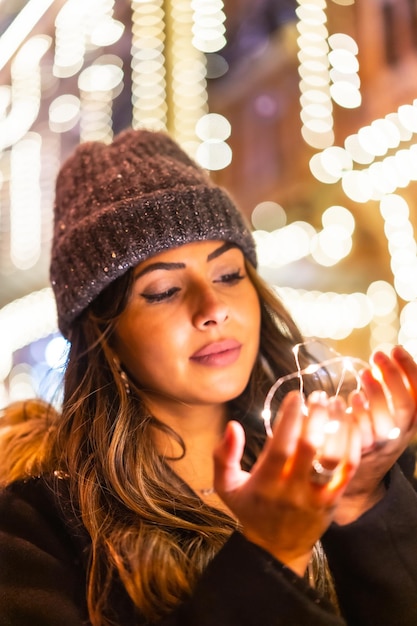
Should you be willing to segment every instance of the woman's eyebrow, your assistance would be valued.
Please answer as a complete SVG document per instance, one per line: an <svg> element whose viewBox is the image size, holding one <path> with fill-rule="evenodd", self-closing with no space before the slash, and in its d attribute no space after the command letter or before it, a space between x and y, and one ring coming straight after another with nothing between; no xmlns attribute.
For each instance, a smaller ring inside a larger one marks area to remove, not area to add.
<svg viewBox="0 0 417 626"><path fill-rule="evenodd" d="M207 256L207 261L210 261L216 258L227 251L232 248L238 248L238 247L235 243L231 242L225 242L218 248L212 252Z"/></svg>
<svg viewBox="0 0 417 626"><path fill-rule="evenodd" d="M134 278L136 280L146 274L153 271L160 270L171 270L184 269L186 266L186 264L182 262L156 262L148 265L143 269L136 274ZM211 261L227 251L232 248L236 248L238 246L231 242L225 242L218 248L212 252L207 256L207 261Z"/></svg>
<svg viewBox="0 0 417 626"><path fill-rule="evenodd" d="M140 277L150 272L157 270L171 270L182 269L186 268L185 263L175 262L170 263L166 262L156 262L147 266L142 270L137 273L134 278L136 280Z"/></svg>

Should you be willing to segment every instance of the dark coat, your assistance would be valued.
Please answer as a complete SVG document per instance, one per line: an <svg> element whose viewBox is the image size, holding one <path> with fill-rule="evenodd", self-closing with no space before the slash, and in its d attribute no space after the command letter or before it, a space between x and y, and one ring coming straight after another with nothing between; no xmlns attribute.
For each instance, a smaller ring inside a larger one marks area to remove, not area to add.
<svg viewBox="0 0 417 626"><path fill-rule="evenodd" d="M383 500L354 523L341 527L333 523L323 538L323 543L335 581L344 617L338 617L330 605L300 578L262 549L249 542L238 532L234 533L207 568L192 597L158 626L351 626L417 626L417 495L399 467L395 466L391 472L388 492ZM0 626L80 626L88 624L85 602L85 570L88 557L89 542L86 532L63 498L58 498L43 477L11 485L0 494ZM135 626L145 623L135 611L121 584L116 581L111 592L111 603L114 608L114 623L120 626Z"/></svg>

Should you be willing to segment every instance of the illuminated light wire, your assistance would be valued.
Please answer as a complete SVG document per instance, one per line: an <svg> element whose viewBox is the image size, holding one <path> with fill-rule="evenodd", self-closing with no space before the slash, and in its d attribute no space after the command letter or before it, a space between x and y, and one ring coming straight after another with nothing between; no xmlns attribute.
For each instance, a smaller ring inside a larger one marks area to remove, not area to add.
<svg viewBox="0 0 417 626"><path fill-rule="evenodd" d="M53 132L60 133L70 130L75 126L80 116L81 103L79 98L71 94L62 94L52 101L49 107L49 127Z"/></svg>
<svg viewBox="0 0 417 626"><path fill-rule="evenodd" d="M319 149L323 149L333 144L335 139L333 128L324 127L318 125L309 127L306 125L304 125L301 130L301 134L305 142L309 145L315 148Z"/></svg>
<svg viewBox="0 0 417 626"><path fill-rule="evenodd" d="M0 152L14 144L24 137L38 117L41 101L41 83L40 60L49 48L52 42L52 38L41 35L36 35L26 41L14 58L11 65L11 104L9 113L0 120Z"/></svg>
<svg viewBox="0 0 417 626"><path fill-rule="evenodd" d="M0 121L6 117L8 108L11 104L12 100L12 91L11 86L7 85L0 85Z"/></svg>
<svg viewBox="0 0 417 626"><path fill-rule="evenodd" d="M337 32L333 34L328 37L328 41L329 45L332 49L346 50L353 54L353 55L357 55L359 51L357 43L352 37L344 33Z"/></svg>
<svg viewBox="0 0 417 626"><path fill-rule="evenodd" d="M417 152L417 144L413 144L407 149L400 149L379 161L370 163L368 167L361 170L353 170L343 175L342 181L342 185L347 196L356 201L361 203L366 202L371 199L380 200L385 193L393 193L399 188L404 188L413 180L417 180L417 166L415 159Z"/></svg>
<svg viewBox="0 0 417 626"><path fill-rule="evenodd" d="M345 173L351 171L353 167L353 161L351 156L347 150L336 146L332 146L325 149L320 153L315 154L310 160L310 169L317 179L323 182L329 182L331 183L339 181Z"/></svg>
<svg viewBox="0 0 417 626"><path fill-rule="evenodd" d="M306 290L287 287L274 287L279 296L285 302L288 309L304 335L337 340L346 338L356 329L364 328L371 322L374 312L372 302L366 294L360 292L345 294L330 292L322 292L315 290Z"/></svg>
<svg viewBox="0 0 417 626"><path fill-rule="evenodd" d="M412 105L407 105L407 115L399 113L405 109L400 106L397 111L386 115L385 117L374 120L371 124L360 128L357 133L349 136L345 141L345 147L351 154L353 160L359 163L369 164L373 162L376 157L381 157L389 150L397 148L401 142L410 141L416 131L412 131L413 125L413 121L417 116L417 104L415 101ZM356 150L358 149L360 155L365 153L367 156L367 160L357 159Z"/></svg>
<svg viewBox="0 0 417 626"><path fill-rule="evenodd" d="M311 243L311 254L315 261L324 266L331 266L336 264L343 258L350 254L352 247L352 237L348 230L341 224L331 224L322 228L322 231L316 234Z"/></svg>
<svg viewBox="0 0 417 626"><path fill-rule="evenodd" d="M414 121L417 117L417 105L415 101L412 105L407 105L407 114L400 115L400 109L404 111L405 104L396 112L387 115L383 118L374 120L371 124L360 128L357 133L347 137L345 141L346 162L351 159L352 167L346 167L339 172L342 178L342 188L348 197L357 202L364 203L370 200L380 200L385 194L393 193L399 188L404 188L413 180L417 180L417 143L412 144L407 148L399 147L401 142L411 140L413 133ZM321 153L317 153L310 159L310 169L315 177L322 182L332 184L339 181L340 175L323 163L325 152L325 148ZM359 170L353 169L353 162L369 166ZM341 154L343 149L335 147ZM329 160L329 164L337 161ZM381 160L375 162L376 157ZM389 155L385 156L389 150Z"/></svg>
<svg viewBox="0 0 417 626"><path fill-rule="evenodd" d="M415 321L417 318L417 300L405 304L401 311L400 316L400 328L398 337L398 341L406 348L415 359L417 359L417 325Z"/></svg>
<svg viewBox="0 0 417 626"><path fill-rule="evenodd" d="M110 99L105 100L102 96L99 100L87 95L81 97L80 137L80 141L100 141L106 143L110 143L113 137L112 124L112 104Z"/></svg>
<svg viewBox="0 0 417 626"><path fill-rule="evenodd" d="M116 20L108 19L106 20L102 20L94 29L91 34L91 40L94 45L98 47L113 45L115 43L122 37L125 28L124 24Z"/></svg>
<svg viewBox="0 0 417 626"><path fill-rule="evenodd" d="M374 158L373 155L365 150L364 149L359 142L358 135L356 134L352 134L345 138L344 146L351 156L353 161L360 164L371 164Z"/></svg>
<svg viewBox="0 0 417 626"><path fill-rule="evenodd" d="M196 159L201 166L209 170L213 171L222 169L228 166L232 160L232 151L229 145L223 141L214 141L212 140L203 142L197 149L195 155Z"/></svg>
<svg viewBox="0 0 417 626"><path fill-rule="evenodd" d="M205 55L200 44L200 39L215 42L220 32L223 38L224 26L224 14L220 11L223 7L223 2L212 2L208 3L196 2L187 3L180 0L170 0L171 9L167 14L167 27L172 34L168 60L171 69L170 96L171 113L170 120L170 126L177 140L185 150L195 157L200 144L196 130L199 120L208 114L207 73L207 64ZM210 152L206 151L202 159L211 160ZM208 17L213 21L213 25L206 27ZM221 48L214 45L213 52ZM210 12L206 13L209 6Z"/></svg>
<svg viewBox="0 0 417 626"><path fill-rule="evenodd" d="M283 384L291 380L298 379L300 383L299 390L302 403L303 414L307 415L308 411L305 398L303 392L304 384L304 377L312 374L316 374L321 370L326 370L329 366L342 365L342 370L339 385L342 385L346 372L350 372L355 371L355 378L357 383L356 390L360 390L360 381L359 376L354 368L357 367L361 369L369 365L360 359L353 357L334 356L330 358L309 366L304 369L299 368L295 371L287 375L281 377L276 381L267 394L261 414L263 420L266 433L269 437L273 437L272 424L272 415L270 407L273 398L275 394ZM334 395L340 395L338 389ZM298 344L294 349L299 348Z"/></svg>
<svg viewBox="0 0 417 626"><path fill-rule="evenodd" d="M332 145L334 141L332 104L329 87L330 80L329 75L328 42L327 42L328 32L326 26L326 15L322 9L327 4L313 5L303 3L299 0L299 5L295 12L299 18L296 26L300 35L297 40L299 48L298 56L300 63L298 69L301 79L299 85L301 94L300 103L301 107L300 114L302 125L301 133L305 142L315 148L321 149ZM311 107L313 101L318 104L317 92L321 92L319 106ZM309 98L310 91L314 94Z"/></svg>
<svg viewBox="0 0 417 626"><path fill-rule="evenodd" d="M347 109L351 109L358 108L361 104L362 100L360 92L357 86L350 80L336 80L330 87L330 93L334 102Z"/></svg>
<svg viewBox="0 0 417 626"><path fill-rule="evenodd" d="M53 72L55 76L62 78L73 76L79 72L83 66L86 52L97 47L109 45L116 42L121 36L124 30L124 25L113 19L113 10L114 0L90 0L86 2L82 0L67 0L60 10L55 21L55 51Z"/></svg>
<svg viewBox="0 0 417 626"><path fill-rule="evenodd" d="M86 48L86 43L85 22L82 18L80 22L79 7L74 4L74 0L70 0L62 8L58 14L55 21L55 52L54 59L53 74L59 78L67 78L76 74L80 71L83 65Z"/></svg>
<svg viewBox="0 0 417 626"><path fill-rule="evenodd" d="M56 305L51 288L46 288L39 291L31 293L6 305L0 309L0 343L2 347L0 355L0 380L5 379L9 373L12 362L12 356L15 351L39 339L57 331Z"/></svg>
<svg viewBox="0 0 417 626"><path fill-rule="evenodd" d="M40 165L41 135L33 133L28 133L25 138L13 145L11 152L10 218L10 254L13 265L20 270L27 270L34 266L41 256L41 201L40 178Z"/></svg>
<svg viewBox="0 0 417 626"><path fill-rule="evenodd" d="M391 268L394 276L394 287L401 298L405 301L410 301L417 300L417 282L415 278L417 274L417 244L414 236L412 224L409 219L409 208L405 199L395 194L387 194L381 199L380 206L380 211L384 220L386 237L388 242L388 250L393 258L396 252L400 251L401 255L397 258L396 264L391 264ZM404 253L408 250L408 254Z"/></svg>
<svg viewBox="0 0 417 626"><path fill-rule="evenodd" d="M330 63L332 67L343 75L348 74L348 75L357 73L359 69L359 64L355 54L347 49L334 47L329 53L328 58Z"/></svg>
<svg viewBox="0 0 417 626"><path fill-rule="evenodd" d="M327 17L323 9L327 7L325 2L321 6L312 4L312 3L299 2L299 5L295 11L296 14L299 20L310 26L316 26L321 25L326 23Z"/></svg>
<svg viewBox="0 0 417 626"><path fill-rule="evenodd" d="M26 38L49 8L53 4L54 0L29 0L19 12L10 25L0 38L0 71L7 64Z"/></svg>
<svg viewBox="0 0 417 626"><path fill-rule="evenodd" d="M113 19L115 0L89 0L88 2L84 2L86 10L86 28L88 36L87 43L88 48L95 48L112 45L120 39L125 29L124 24L117 20Z"/></svg>
<svg viewBox="0 0 417 626"><path fill-rule="evenodd" d="M313 226L305 222L294 222L271 232L259 231L254 231L253 234L257 248L259 266L266 267L281 267L307 256L310 254L311 246L311 241L316 232Z"/></svg>
<svg viewBox="0 0 417 626"><path fill-rule="evenodd" d="M334 141L332 101L345 108L357 108L361 105L360 82L358 74L359 65L356 56L358 49L356 42L350 36L340 33L329 35L325 26L327 19L325 11L327 5L325 1L316 3L299 0L296 14L298 18L297 29L300 34L297 41L299 47L298 58L300 62L298 71L302 80L299 85L301 94L300 102L301 106L300 116L302 124L301 134L305 142L315 148L322 149L332 146ZM312 106L308 99L308 92L318 88L322 89L326 97L321 99L321 106Z"/></svg>
<svg viewBox="0 0 417 626"><path fill-rule="evenodd" d="M261 414L267 436L273 437L271 405L272 399L283 384L291 380L298 379L299 383L299 392L303 414L307 416L308 412L307 400L304 394L305 380L307 376L313 375L313 382L317 390L326 389L330 378L331 386L336 385L336 390L331 389L331 395L336 397L342 394L343 387L347 384L347 389L344 389L344 394L361 389L360 371L371 366L360 358L343 356L324 344L320 345L320 351L326 354L317 359L312 351L314 344L321 343L314 340L310 340L294 346L293 351L295 363L295 371L276 380L266 396ZM319 450L325 442L327 435L336 433L341 425L338 421L327 418L317 438L316 446ZM375 442L375 446L379 446L387 441L397 439L402 431L396 426L389 429L381 441ZM316 361L303 368L301 367L299 355L302 348L308 352ZM372 449L368 449L361 454L368 454Z"/></svg>
<svg viewBox="0 0 417 626"><path fill-rule="evenodd" d="M80 0L67 0L60 10L55 20L55 48L53 74L60 78L64 78L72 76L78 73L83 66L86 47L86 4Z"/></svg>
<svg viewBox="0 0 417 626"><path fill-rule="evenodd" d="M251 219L254 229L270 231L280 228L286 225L287 219L286 213L283 207L277 203L272 201L264 201L257 204L252 211Z"/></svg>
<svg viewBox="0 0 417 626"><path fill-rule="evenodd" d="M137 104L142 104L141 115L141 124L154 124L156 119L156 125L160 124L163 126L167 118L167 107L165 95L165 88L164 81L166 78L164 62L164 41L158 38L156 47L144 48L140 47L143 42L146 44L151 41L150 30L148 30L149 36L141 40L136 40L140 48L132 48L135 52L135 59L132 63L132 68L134 62L146 64L147 60L152 61L157 60L157 65L162 68L161 74L157 81L156 91L159 90L162 95L162 103L161 103L159 94L150 96L151 89L149 84L144 88L146 81L141 82L141 80L137 75L137 79L134 90L133 89ZM321 119L317 119L317 125L314 124L315 120L311 118L310 114L318 111L321 109L307 108L312 104L322 104L323 108L331 110L332 106L329 89L329 81L323 83L323 75L327 75L331 80L336 73L333 68L327 67L324 74L317 73L312 75L308 73L300 82L303 86L303 88L309 86L307 81L311 80L310 91L317 91L317 85L321 85L323 89L322 95L308 93L308 89L304 89L305 100L302 105L306 110L306 117L310 127L306 126L303 129L303 136L310 132L313 139L313 145L321 150L331 146L334 142L334 136L332 128L329 124L323 123ZM194 119L190 120L187 115L187 107L192 105L192 99L187 103L182 99L187 95L186 82L193 74L191 70L186 80L182 75L178 79L178 96L174 96L176 105L181 105L175 113L176 124L186 132L187 137L192 137L193 133L193 129ZM395 137L400 136L400 141L406 141L412 137L413 119L413 115L409 115L408 119L405 113L409 114L413 112L407 109L403 109L401 113L392 114L392 117L386 116L385 120L391 122L391 141L395 141ZM300 23L299 26L300 37L305 34L308 39L311 33L316 33L319 37L325 38L328 34L324 23L314 24L304 24ZM405 165L405 154L398 151L398 163L397 168L402 175L401 185L407 184L406 182L413 175L411 169ZM375 158L364 150L362 150L361 159L371 159L366 162L357 160L357 156L345 144L345 148L355 162L370 165ZM405 263L405 256L410 259L410 251L404 250L404 255L402 261L398 255L398 247L392 251L391 257L395 262L396 269L400 266L404 267ZM378 191L375 185L371 184L371 175L365 177L371 193L370 198L374 198L381 199L382 191ZM107 123L111 114L111 108L103 106L102 119L107 119ZM154 26L160 24L160 18L156 13L150 15L150 21ZM205 69L203 64L203 72L199 67L199 80L205 81ZM202 101L198 100L200 106L204 108L205 103L204 99L205 95L204 85L203 83L202 94ZM151 66L149 65L148 79L150 80L150 76L157 73L154 66L151 72ZM146 103L140 98L149 87L149 97L144 99ZM148 16L144 11L141 16L143 26ZM140 3L136 2L135 5L144 7L152 2ZM394 161L385 161L388 167L394 167ZM407 119L411 120L408 123L408 128L401 123ZM325 3L321 2L316 5L324 8ZM311 49L312 56L319 53ZM139 68L139 73L143 72L143 64ZM211 6L211 3L203 3L205 7ZM197 94L193 93L193 97L197 102ZM375 168L371 171L375 174L379 168ZM188 70L181 69L181 72L188 73ZM394 120L395 114L397 118L397 124ZM392 235L392 241L396 240ZM207 8L205 12L210 13ZM215 11L219 11L218 6ZM346 78L350 75L346 73ZM137 87L139 92L135 92ZM192 143L192 139L187 142ZM179 62L178 67L182 66ZM338 179L336 174L336 183Z"/></svg>
<svg viewBox="0 0 417 626"><path fill-rule="evenodd" d="M168 116L169 100L166 81L165 18L162 0L142 3L132 0L132 36L131 57L132 79L132 128L146 127L156 130L167 130ZM148 88L151 83L154 88L153 92ZM155 89L159 95L155 97Z"/></svg>
<svg viewBox="0 0 417 626"><path fill-rule="evenodd" d="M94 64L87 67L79 74L78 83L80 94L80 141L97 141L110 142L113 136L112 119L113 99L119 94L123 79L123 71L118 65L101 63L99 57Z"/></svg>
<svg viewBox="0 0 417 626"><path fill-rule="evenodd" d="M198 121L195 127L196 136L203 141L196 151L195 156L198 163L210 171L222 169L230 164L232 157L232 151L226 142L231 133L231 126L228 120L223 116L218 114L210 113L201 117Z"/></svg>
<svg viewBox="0 0 417 626"><path fill-rule="evenodd" d="M341 33L335 33L328 38L328 42L331 48L332 48L328 55L328 59L331 66L329 73L331 83L330 88L330 93L333 100L341 107L350 109L359 107L362 100L360 91L359 64L357 57L358 49L357 43L353 38Z"/></svg>
<svg viewBox="0 0 417 626"><path fill-rule="evenodd" d="M399 322L398 317L398 296L393 286L385 281L379 280L371 283L367 290L367 296L371 301L373 309L373 315L369 325L370 335L370 347L371 351L380 350L390 353L395 344L398 343Z"/></svg>
<svg viewBox="0 0 417 626"><path fill-rule="evenodd" d="M334 206L327 209L322 216L323 229L317 232L315 228L308 222L298 221L267 232L262 230L254 230L253 235L257 246L258 262L260 267L266 267L275 268L282 267L309 255L318 263L324 266L334 265L350 253L352 246L352 234L354 230L354 219L351 213L343 207Z"/></svg>

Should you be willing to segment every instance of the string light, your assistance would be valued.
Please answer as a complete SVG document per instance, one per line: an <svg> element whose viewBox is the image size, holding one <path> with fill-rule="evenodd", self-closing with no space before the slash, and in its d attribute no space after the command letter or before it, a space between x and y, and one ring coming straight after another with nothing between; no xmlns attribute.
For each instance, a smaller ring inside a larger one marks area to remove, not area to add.
<svg viewBox="0 0 417 626"><path fill-rule="evenodd" d="M29 398L36 397L33 378L30 365L25 363L20 363L11 370L9 378L9 396L11 402L15 401L24 400Z"/></svg>
<svg viewBox="0 0 417 626"><path fill-rule="evenodd" d="M68 0L61 8L55 20L55 48L53 72L56 77L63 78L73 76L82 68L86 49L85 32L85 13L86 3L79 0Z"/></svg>
<svg viewBox="0 0 417 626"><path fill-rule="evenodd" d="M359 106L361 102L357 43L349 36L339 32L329 36L323 27L325 23L321 12L327 4L319 1L315 7L306 2L299 0L299 30L301 90L301 118L305 125L309 115L310 131L315 123L315 129L320 129L321 138L304 129L303 136L307 143L321 150L310 159L310 171L316 179L325 184L341 183L342 189L348 198L356 202L365 204L371 200L379 201L391 262L394 293L410 304L417 298L417 284L414 278L417 274L416 240L410 220L407 202L395 193L399 189L407 187L411 181L417 181L417 142L405 148L400 145L404 142L410 142L417 131L417 101L399 106L397 110L359 129L357 133L347 136L343 148L333 145L334 138L323 124L323 104L330 113L328 101L330 97L338 104L347 108ZM417 355L415 336L403 328L403 323L398 329L398 304L395 309L384 316L375 315L370 324L370 347L381 346L388 351L398 338L407 343L412 354ZM325 68L323 38L331 50L326 54L330 69ZM314 23L315 28L320 24L320 32L309 31L309 26ZM316 255L316 261L326 264L325 256ZM317 245L326 235L322 234L316 236ZM322 68L313 62L321 56ZM409 328L408 315L404 314L406 321L405 329ZM346 254L351 243L346 238ZM313 68L318 72L312 81ZM312 42L317 43L317 48L313 50ZM367 167L356 168L356 164ZM338 4L350 4L344 1Z"/></svg>
<svg viewBox="0 0 417 626"><path fill-rule="evenodd" d="M214 53L219 51L226 45L225 28L224 24L226 17L223 9L224 5L222 0L212 0L208 1L200 0L192 0L191 6L194 10L193 19L193 35L192 43L195 48L205 53Z"/></svg>
<svg viewBox="0 0 417 626"><path fill-rule="evenodd" d="M113 100L120 92L123 79L123 72L120 66L113 63L106 63L107 57L102 60L98 58L95 63L84 69L79 75L78 82L80 93L80 110L81 114L80 131L80 141L97 141L110 142L113 136L112 121L112 114Z"/></svg>
<svg viewBox="0 0 417 626"><path fill-rule="evenodd" d="M131 57L132 81L132 125L134 129L143 126L157 130L166 129L167 125L167 93L165 75L166 75L164 49L165 38L164 23L163 0L158 0L143 2L132 0L132 34Z"/></svg>
<svg viewBox="0 0 417 626"><path fill-rule="evenodd" d="M405 199L395 194L388 194L381 199L380 206L380 211L385 223L385 232L388 242L388 248L392 258L391 267L394 277L394 284L396 291L401 298L406 301L417 300L417 246L414 235L412 225L409 219L409 208Z"/></svg>
<svg viewBox="0 0 417 626"><path fill-rule="evenodd" d="M10 25L0 38L0 71L13 56L36 25L54 2L54 0L28 0Z"/></svg>
<svg viewBox="0 0 417 626"><path fill-rule="evenodd" d="M300 63L298 69L301 80L299 85L301 94L300 101L301 108L300 113L302 124L301 133L306 143L315 148L321 149L332 145L334 141L333 120L333 109L330 88L328 31L326 26L327 18L324 10L326 6L326 2L311 3L298 0L298 5L296 12L298 18L297 29L300 34L297 41L299 46L298 58Z"/></svg>
<svg viewBox="0 0 417 626"><path fill-rule="evenodd" d="M2 347L0 354L0 380L4 380L9 373L12 362L12 356L15 351L41 338L57 332L56 307L52 291L49 287L37 292L33 292L4 306L0 311L0 343Z"/></svg>
<svg viewBox="0 0 417 626"><path fill-rule="evenodd" d="M195 130L196 134L202 142L196 151L195 156L200 165L210 170L219 170L228 166L232 159L232 150L226 142L231 132L231 126L227 119L221 115L212 113L203 116L198 120Z"/></svg>
<svg viewBox="0 0 417 626"><path fill-rule="evenodd" d="M124 32L124 25L113 18L114 0L90 0L86 2L82 0L67 0L58 13L55 22L55 50L53 71L55 76L62 78L73 76L79 72L83 66L86 53L91 49L111 45L118 41Z"/></svg>
<svg viewBox="0 0 417 626"><path fill-rule="evenodd" d="M39 113L41 100L41 82L40 61L50 46L52 41L50 37L39 35L31 38L24 43L13 59L11 66L11 78L12 82L10 112L0 120L0 152L18 142L31 128Z"/></svg>
<svg viewBox="0 0 417 626"><path fill-rule="evenodd" d="M10 255L14 266L21 270L27 270L34 266L40 257L41 249L41 223L40 154L42 138L38 133L28 133L25 138L16 143L11 150L10 169L11 176L10 193ZM30 212L26 209L30 205Z"/></svg>
<svg viewBox="0 0 417 626"><path fill-rule="evenodd" d="M208 101L206 77L206 62L204 52L197 46L198 40L198 32L207 30L199 22L200 9L203 2L183 2L183 0L170 0L171 9L166 12L166 19L167 27L172 34L169 52L169 63L171 67L171 92L170 107L171 113L170 124L172 132L183 148L194 157L199 144L196 132L196 126L201 117L208 113Z"/></svg>
<svg viewBox="0 0 417 626"><path fill-rule="evenodd" d="M123 61L114 55L102 55L86 63L87 55L102 47L114 44L123 33L124 26L113 17L115 1L110 0L68 0L56 11L52 65L48 65L59 83L76 75L79 94L67 93L52 99L49 108L48 127L42 135L45 142L44 155L27 134L39 115L41 96L40 59L51 48L52 38L41 35L28 39L15 56L11 65L12 85L0 88L0 151L12 146L10 152L0 155L3 185L0 190L6 199L10 188L11 232L11 260L14 271L34 264L39 257L44 242L50 241L53 192L40 167L47 159L51 180L59 165L61 144L58 136L79 126L80 141L97 140L108 142L112 138L113 102L123 88ZM185 149L195 156L197 149L201 147L199 156L208 168L219 169L231 161L231 151L226 141L230 133L230 125L224 117L208 117L205 52L221 49L225 43L225 16L222 2L201 0L192 3L132 0L132 125L161 129L168 127ZM21 342L30 343L43 334L34 318L33 333L21 333L19 339L12 334L2 345L8 346L3 355L2 374L10 369L10 356ZM30 173L23 186L16 173L25 171ZM31 146L31 166L25 166L23 158ZM23 190L31 188L31 203L24 202ZM41 3L32 0L28 5L41 9ZM171 39L167 49L165 40L169 30ZM13 304L20 310L20 299ZM32 213L28 217L27 208L30 204ZM196 126L204 138L199 139ZM45 75L41 85L48 84ZM8 317L4 326L11 326ZM41 210L41 192L44 205ZM5 316L9 308L1 311Z"/></svg>
<svg viewBox="0 0 417 626"><path fill-rule="evenodd" d="M314 336L324 339L341 340L351 335L354 330L366 327L371 323L374 315L372 300L365 294L360 292L346 293L325 292L314 290L295 289L291 287L273 286L278 295L285 304L304 336Z"/></svg>
<svg viewBox="0 0 417 626"><path fill-rule="evenodd" d="M338 206L331 206L322 215L323 230L318 231L308 222L298 221L270 231L262 230L255 230L253 234L257 245L257 249L259 266L274 268L284 266L309 255L320 265L327 266L334 265L350 253L352 246L352 235L354 231L355 221L352 214L346 208Z"/></svg>
<svg viewBox="0 0 417 626"><path fill-rule="evenodd" d="M72 94L63 94L52 101L49 107L49 126L51 130L57 133L66 132L72 129L78 122L81 112L81 106L80 99L76 96Z"/></svg>
<svg viewBox="0 0 417 626"><path fill-rule="evenodd" d="M417 326L416 322L417 316L417 301L415 300L406 304L401 311L400 316L400 329L398 335L399 342L417 359Z"/></svg>
<svg viewBox="0 0 417 626"><path fill-rule="evenodd" d="M354 39L345 34L337 33L327 38L331 49L328 55L329 62L331 67L329 74L331 81L330 90L330 94L333 100L342 107L350 109L359 107L361 103L360 85L360 81L358 73L359 65L357 57L358 51L358 47Z"/></svg>
<svg viewBox="0 0 417 626"><path fill-rule="evenodd" d="M287 216L284 208L276 202L270 201L264 201L255 206L252 212L251 218L254 228L263 231L272 231L285 226L287 221Z"/></svg>
<svg viewBox="0 0 417 626"><path fill-rule="evenodd" d="M345 195L356 202L377 201L379 205L391 260L393 284L383 292L391 294L392 308L384 313L375 306L378 298L372 282L366 294L339 294L281 289L286 301L295 309L304 334L340 339L349 336L354 329L369 326L371 348L382 346L388 350L398 339L417 357L417 338L411 321L415 315L416 288L410 277L416 275L416 246L409 216L396 192L417 179L417 143L409 144L417 131L417 102L402 105L394 112L374 121L346 138L342 147L334 146L333 105L348 108L361 104L357 43L345 33L328 33L325 0L299 0L297 11L301 131L305 141L318 151L310 160L310 172L323 184L340 184ZM45 76L41 76L41 60L52 47L52 38L42 35L29 38L21 45L51 2L30 0L13 23L14 40L10 40L11 26L0 39L0 64L6 57L14 59L11 68L12 84L0 86L0 156L3 202L11 189L11 218L20 241L12 234L11 250L2 245L2 256L11 253L12 270L34 263L49 237L53 189L48 175L39 170L40 159L51 158L51 172L56 172L60 156L60 135L80 125L80 139L110 140L112 135L113 102L124 85L121 60L104 54L83 68L88 53L117 41L123 33L123 26L113 18L114 2L110 0L67 0L58 11L55 26L53 71L60 81L78 74L79 94L56 97L49 106L49 132L41 133L39 119L37 129L45 145L31 143L31 129L38 117ZM223 117L208 112L206 54L213 58L226 44L224 3L219 0L193 0L190 4L177 0L132 0L132 125L171 130L183 146L207 169L221 169L230 163L232 154L227 142L230 135L230 123ZM284 208L277 206L276 221L272 218L262 227L255 212L253 218L261 269L282 267L307 257L324 266L334 265L350 253L355 220L347 209L330 207L323 213L321 230L305 222L287 223ZM33 211L25 223L32 231L17 226L24 213L22 192L14 173L22 170L23 156L19 152L26 142L31 155L31 174L27 181L33 192ZM11 366L6 354L2 372ZM338 0L337 4L348 5L350 0ZM406 303L400 312L399 297ZM36 323L30 337L36 338ZM398 210L388 209L391 202Z"/></svg>
<svg viewBox="0 0 417 626"><path fill-rule="evenodd" d="M308 416L307 399L304 391L307 386L319 390L326 390L329 395L336 397L342 395L347 399L350 393L361 389L360 371L371 366L370 364L356 357L342 356L330 347L314 339L297 344L292 348L295 364L295 370L291 373L278 378L267 393L261 415L267 436L273 437L271 404L275 395L286 382L297 380L303 414ZM321 439L316 442L317 446L323 445L327 435L336 434L340 427L340 421L329 418L325 420L324 426L317 435ZM392 426L386 433L385 438L375 443L375 446L379 446L389 440L397 439L402 431L396 426ZM301 351L310 359L314 359L314 362L302 368L300 356ZM307 385L306 380L310 377L311 383ZM368 449L366 453L372 451Z"/></svg>
<svg viewBox="0 0 417 626"><path fill-rule="evenodd" d="M366 294L372 304L373 314L370 324L370 345L371 351L380 350L389 353L396 343L399 330L398 315L398 298L393 286L385 281L379 280L371 283L368 288Z"/></svg>

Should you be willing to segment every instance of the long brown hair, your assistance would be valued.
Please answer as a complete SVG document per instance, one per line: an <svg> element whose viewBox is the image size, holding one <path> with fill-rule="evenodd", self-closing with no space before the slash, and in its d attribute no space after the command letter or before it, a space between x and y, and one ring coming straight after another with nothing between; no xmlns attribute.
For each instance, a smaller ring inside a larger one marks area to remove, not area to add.
<svg viewBox="0 0 417 626"><path fill-rule="evenodd" d="M118 576L138 611L151 623L170 611L190 594L199 576L236 527L236 522L224 513L207 505L171 470L155 449L153 430L167 428L147 411L139 390L132 381L128 390L121 376L112 346L113 333L118 317L124 309L131 290L132 270L110 285L82 315L72 329L71 346L66 369L62 415L50 441L49 462L53 459L57 469L67 476L74 503L91 538L91 555L87 581L87 598L89 617L94 626L109 626L112 621L112 608L108 599L108 590ZM247 271L258 294L261 308L260 350L248 384L242 395L229 403L230 416L241 421L247 433L247 445L244 463L248 469L257 456L264 437L260 416L265 395L276 378L294 371L293 346L304 339L278 298L260 278L251 265L247 263Z"/></svg>
<svg viewBox="0 0 417 626"><path fill-rule="evenodd" d="M49 436L56 426L60 417L52 405L40 399L31 399L23 401L17 401L4 408L0 412L0 485L35 476L44 471L51 460L50 453ZM52 464L49 469L54 469Z"/></svg>

